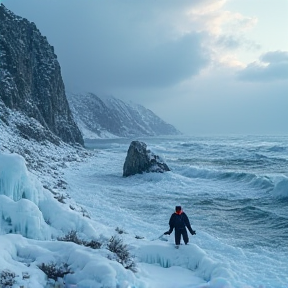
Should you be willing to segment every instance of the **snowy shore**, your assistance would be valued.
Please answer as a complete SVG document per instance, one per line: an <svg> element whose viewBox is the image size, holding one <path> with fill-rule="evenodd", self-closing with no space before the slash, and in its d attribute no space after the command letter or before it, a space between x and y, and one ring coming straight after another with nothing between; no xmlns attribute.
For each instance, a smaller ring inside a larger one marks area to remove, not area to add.
<svg viewBox="0 0 288 288"><path fill-rule="evenodd" d="M127 219L114 219L112 214L111 219L112 226L104 225L92 216L87 217L82 213L73 208L74 199L64 198L59 202L50 191L44 188L40 179L27 170L24 159L17 154L0 153L1 196L0 207L2 217L1 222L0 251L1 255L0 270L5 272L10 271L15 283L13 287L52 287L55 283L50 278L48 286L46 274L38 267L43 263L47 264L54 263L59 266L66 263L73 273L67 273L62 284L60 278L57 283L62 287L76 287L80 288L97 287L156 287L211 287L219 287L219 281L225 281L217 278L219 267L208 259L203 251L197 245L181 246L179 250L175 249L172 242L164 242L159 239L152 241L148 239L150 233L143 231L138 231L144 238L127 233L120 234L116 232L114 222L118 221L119 227L126 225L120 221ZM137 273L124 268L106 246L112 236L119 237L128 248L131 256L136 264ZM70 231L77 231L77 235L88 240L94 239L102 243L101 249L93 249L70 242L57 241L57 238L66 234ZM66 174L71 176L81 170L89 169L89 165L101 160L96 153L84 162L74 163L67 163ZM79 190L79 198L82 192L83 184L88 179L82 179L78 185L72 181L67 183L67 194L73 194L73 190ZM94 208L99 211L107 209L99 199L100 206ZM108 163L100 162L100 166Z"/></svg>
<svg viewBox="0 0 288 288"><path fill-rule="evenodd" d="M44 143L40 144L7 135L7 141L2 146L0 156L0 210L2 215L0 225L0 263L1 281L15 281L13 288L61 287L94 288L163 288L283 288L287 278L285 271L287 260L285 247L280 246L285 227L286 175L269 177L268 173L259 176L253 173L225 173L226 166L217 171L213 168L202 169L183 162L179 156L187 151L190 158L190 142L175 141L159 139L148 140L159 155L168 157L173 171L165 173L149 173L126 178L122 177L123 165L130 140L100 141L95 150L71 147L65 144L55 146ZM190 237L189 246L181 245L179 249L174 249L174 235L158 237L168 229L168 221L175 204L180 199L198 235ZM200 139L194 146L216 149L236 149L236 156L240 157L238 146L222 146ZM268 156L287 159L275 149L274 138L261 149ZM279 244L261 236L264 223L270 231L279 238ZM263 202L267 212L267 200L271 207L273 214L249 208L252 204L259 206ZM58 269L60 277L56 282L50 270L49 280L46 274L49 267ZM270 224L264 218L260 225L254 221L265 215L276 218ZM116 239L121 248L122 255L110 248ZM247 145L249 150L243 149L244 157L253 152L250 141ZM251 222L238 221L239 217L248 217L251 209ZM270 182L275 177L283 180L279 191L277 183ZM206 162L208 150L198 149L200 161L202 150ZM259 235L263 242L258 241L254 230L259 228ZM255 142L255 151L259 152L261 142ZM11 154L7 147L16 152ZM243 168L249 167L245 161ZM223 157L221 150L217 154ZM254 214L259 211L259 216Z"/></svg>

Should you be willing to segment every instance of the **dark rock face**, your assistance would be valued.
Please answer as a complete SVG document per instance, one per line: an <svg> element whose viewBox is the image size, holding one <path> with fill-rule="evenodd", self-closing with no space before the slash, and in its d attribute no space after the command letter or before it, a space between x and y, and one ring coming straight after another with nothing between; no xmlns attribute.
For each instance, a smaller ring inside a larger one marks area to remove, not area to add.
<svg viewBox="0 0 288 288"><path fill-rule="evenodd" d="M83 145L83 139L80 131L75 123L67 101L59 64L53 48L41 34L34 24L25 19L15 15L1 4L0 7L0 101L11 111L20 111L24 117L36 119L48 133L36 133L41 139L39 140L51 140L51 135L45 139L45 134L56 135L54 143L57 137L68 143L78 143ZM27 137L36 138L29 131L29 127L21 127L22 132L28 133Z"/></svg>
<svg viewBox="0 0 288 288"><path fill-rule="evenodd" d="M156 155L149 150L147 150L147 145L143 142L136 141L132 141L129 147L125 161L123 169L123 176L126 177L131 175L140 174L144 172L158 172L162 173L166 171L170 171L169 167L163 161L160 157Z"/></svg>

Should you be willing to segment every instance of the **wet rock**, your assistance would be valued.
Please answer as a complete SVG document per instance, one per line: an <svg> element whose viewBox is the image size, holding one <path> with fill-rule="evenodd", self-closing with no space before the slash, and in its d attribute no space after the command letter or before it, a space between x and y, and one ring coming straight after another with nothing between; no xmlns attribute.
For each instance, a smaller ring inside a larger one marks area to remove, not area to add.
<svg viewBox="0 0 288 288"><path fill-rule="evenodd" d="M166 163L158 156L149 150L147 150L147 146L144 142L136 141L132 141L129 147L123 168L123 178L128 176L137 174L141 174L145 172L157 172L162 173L166 171L170 171L170 170Z"/></svg>

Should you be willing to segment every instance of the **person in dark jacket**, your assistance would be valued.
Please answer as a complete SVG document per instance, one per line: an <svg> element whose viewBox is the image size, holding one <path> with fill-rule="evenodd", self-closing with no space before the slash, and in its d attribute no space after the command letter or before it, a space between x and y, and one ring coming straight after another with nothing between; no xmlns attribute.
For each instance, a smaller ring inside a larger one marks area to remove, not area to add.
<svg viewBox="0 0 288 288"><path fill-rule="evenodd" d="M172 214L170 218L169 223L170 228L166 233L165 231L164 235L170 235L175 227L175 242L176 246L180 245L181 237L182 235L185 244L186 244L190 241L189 240L186 228L187 226L187 228L191 234L192 235L196 235L196 231L194 231L191 227L189 220L187 216L183 211L181 207L182 206L176 206L175 209L175 213Z"/></svg>

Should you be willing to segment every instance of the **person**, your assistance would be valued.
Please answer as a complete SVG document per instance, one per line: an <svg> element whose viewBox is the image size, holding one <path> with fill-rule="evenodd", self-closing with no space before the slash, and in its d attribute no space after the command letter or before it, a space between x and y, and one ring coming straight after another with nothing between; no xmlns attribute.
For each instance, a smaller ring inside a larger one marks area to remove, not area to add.
<svg viewBox="0 0 288 288"><path fill-rule="evenodd" d="M188 244L189 240L186 228L186 226L191 234L192 235L196 235L196 231L193 230L190 224L189 220L187 216L183 211L181 206L176 206L175 209L175 213L172 214L170 218L169 223L170 228L166 233L165 231L164 235L170 235L173 231L174 227L175 229L175 241L176 247L179 247L181 240L181 235L186 246Z"/></svg>

